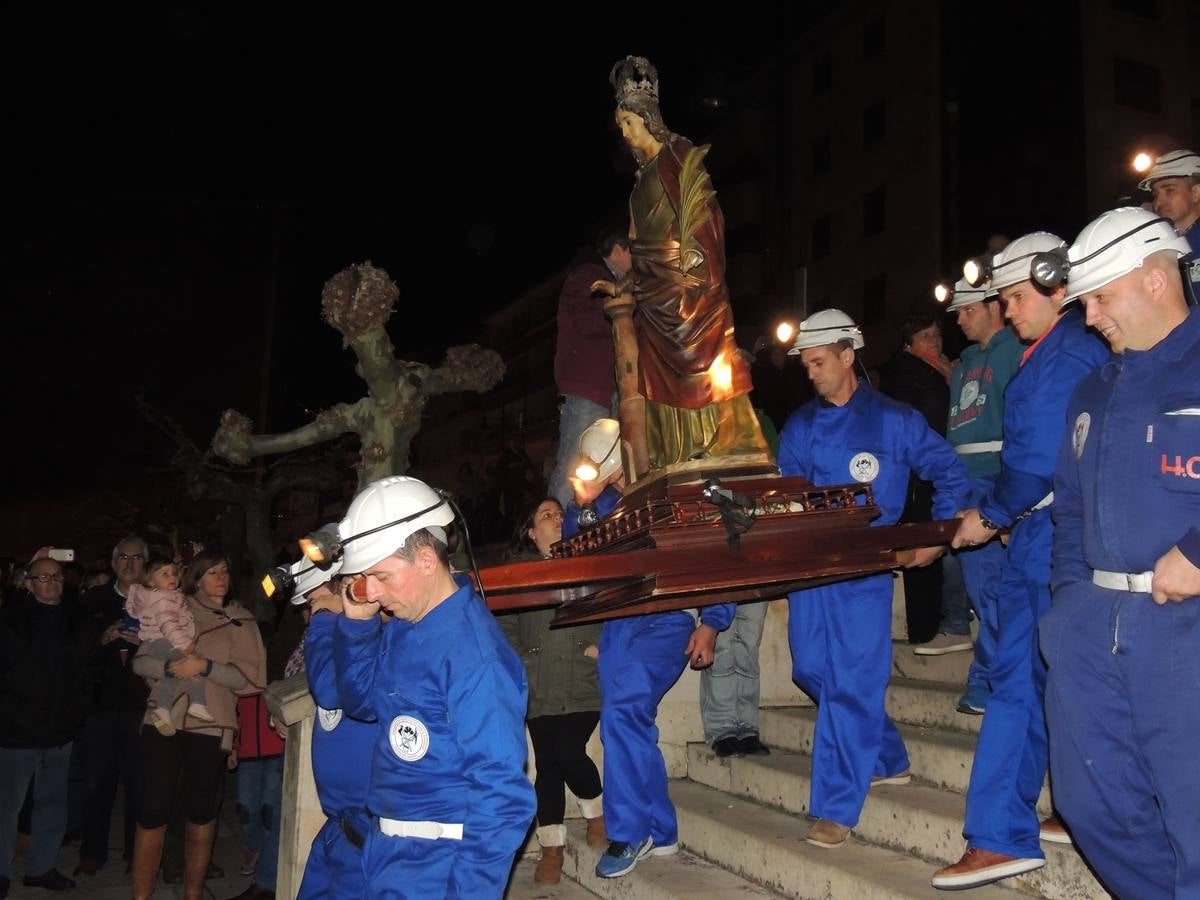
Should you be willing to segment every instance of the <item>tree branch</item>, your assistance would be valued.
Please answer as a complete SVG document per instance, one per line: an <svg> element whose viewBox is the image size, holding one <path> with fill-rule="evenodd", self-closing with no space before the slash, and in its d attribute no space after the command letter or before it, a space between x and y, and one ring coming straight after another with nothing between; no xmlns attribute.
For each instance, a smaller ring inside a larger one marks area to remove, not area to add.
<svg viewBox="0 0 1200 900"><path fill-rule="evenodd" d="M438 368L428 370L421 389L426 396L462 391L486 392L496 385L504 375L505 367L501 356L493 350L481 348L477 343L452 347L448 350L444 364Z"/></svg>
<svg viewBox="0 0 1200 900"><path fill-rule="evenodd" d="M235 464L246 465L255 457L293 451L327 441L347 432L359 432L363 416L370 414L371 398L363 398L353 404L339 404L322 412L310 423L287 433L257 435L252 433L253 422L236 410L227 410L222 414L220 426L213 438L211 449L219 457Z"/></svg>

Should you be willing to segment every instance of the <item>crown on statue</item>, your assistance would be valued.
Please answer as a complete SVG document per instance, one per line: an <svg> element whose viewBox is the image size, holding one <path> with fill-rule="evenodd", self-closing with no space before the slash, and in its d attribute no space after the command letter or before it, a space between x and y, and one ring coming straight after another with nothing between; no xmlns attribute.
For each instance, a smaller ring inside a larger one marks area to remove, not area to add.
<svg viewBox="0 0 1200 900"><path fill-rule="evenodd" d="M659 89L658 74L655 68L646 58L630 55L613 65L609 79L615 90L616 100L618 106L631 97L638 97L656 104L659 100Z"/></svg>

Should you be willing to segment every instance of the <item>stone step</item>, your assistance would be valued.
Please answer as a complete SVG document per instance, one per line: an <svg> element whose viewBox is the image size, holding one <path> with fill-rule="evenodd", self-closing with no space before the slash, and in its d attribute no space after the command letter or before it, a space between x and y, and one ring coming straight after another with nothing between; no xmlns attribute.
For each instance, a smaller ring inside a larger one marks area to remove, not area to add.
<svg viewBox="0 0 1200 900"><path fill-rule="evenodd" d="M590 891L569 877L566 871L566 861L564 857L564 876L558 885L544 885L533 883L533 873L538 861L536 853L519 860L510 877L508 887L504 895L504 900L595 900L598 895Z"/></svg>
<svg viewBox="0 0 1200 900"><path fill-rule="evenodd" d="M943 896L929 885L930 865L909 855L851 838L844 846L829 851L803 842L810 822L689 780L672 782L671 794L679 816L681 840L686 848L732 872L789 898L873 900L895 900L899 898L929 898ZM972 900L1016 900L1020 895L1003 888L989 886L973 891Z"/></svg>
<svg viewBox="0 0 1200 900"><path fill-rule="evenodd" d="M926 728L935 728L978 735L984 716L963 714L957 711L957 703L964 690L963 686L951 683L914 679L895 676L890 681L887 697L887 711L895 722Z"/></svg>
<svg viewBox="0 0 1200 900"><path fill-rule="evenodd" d="M973 661L973 653L965 651L951 653L940 656L920 656L913 653L913 645L903 641L893 641L893 675L913 679L951 683L965 687L970 666Z"/></svg>
<svg viewBox="0 0 1200 900"><path fill-rule="evenodd" d="M648 857L639 862L632 872L615 879L601 878L595 874L595 867L602 851L591 847L585 842L583 825L569 823L563 874L591 895L614 900L746 900L778 900L782 896L686 851L667 857ZM535 894L538 898L556 896L552 894ZM675 793L674 782L671 791Z"/></svg>
<svg viewBox="0 0 1200 900"><path fill-rule="evenodd" d="M964 795L968 787L976 742L976 735L896 723L908 749L913 775L925 783ZM815 708L779 707L760 710L760 729L762 740L770 746L796 753L811 754L817 712ZM1044 787L1038 803L1038 811L1048 815L1050 808L1048 792Z"/></svg>
<svg viewBox="0 0 1200 900"><path fill-rule="evenodd" d="M958 861L965 846L961 835L965 797L916 782L906 786L881 786L872 790L854 834L866 842L894 849L929 861L927 868L930 875L936 867ZM689 778L712 788L797 815L807 815L811 784L811 756L778 751L768 757L718 758L705 743L689 745ZM1048 860L1044 868L1012 881L1013 886L1049 900L1077 900L1106 896L1080 856L1069 846L1042 844Z"/></svg>

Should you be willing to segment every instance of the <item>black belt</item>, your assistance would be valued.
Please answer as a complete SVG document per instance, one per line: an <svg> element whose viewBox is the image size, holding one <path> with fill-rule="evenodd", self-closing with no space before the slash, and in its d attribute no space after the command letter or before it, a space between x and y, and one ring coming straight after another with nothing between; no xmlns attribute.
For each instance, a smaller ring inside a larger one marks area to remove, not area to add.
<svg viewBox="0 0 1200 900"><path fill-rule="evenodd" d="M340 825L347 839L357 849L362 850L365 843L365 837L354 825L348 818L340 817Z"/></svg>

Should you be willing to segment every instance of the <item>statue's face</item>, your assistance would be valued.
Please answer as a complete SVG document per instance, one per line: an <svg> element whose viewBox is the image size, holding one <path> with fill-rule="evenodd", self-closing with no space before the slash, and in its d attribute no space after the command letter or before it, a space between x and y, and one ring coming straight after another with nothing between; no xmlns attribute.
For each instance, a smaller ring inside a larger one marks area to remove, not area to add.
<svg viewBox="0 0 1200 900"><path fill-rule="evenodd" d="M617 124L626 143L634 151L648 158L654 156L660 145L646 127L643 117L629 110L618 108L615 115Z"/></svg>

